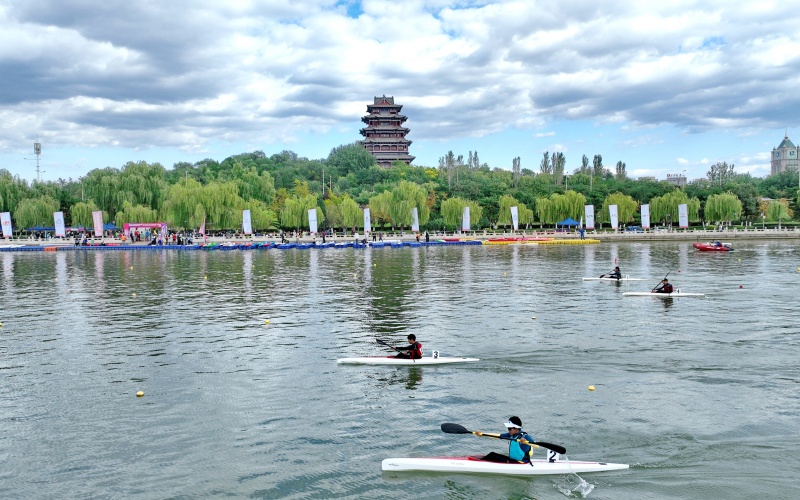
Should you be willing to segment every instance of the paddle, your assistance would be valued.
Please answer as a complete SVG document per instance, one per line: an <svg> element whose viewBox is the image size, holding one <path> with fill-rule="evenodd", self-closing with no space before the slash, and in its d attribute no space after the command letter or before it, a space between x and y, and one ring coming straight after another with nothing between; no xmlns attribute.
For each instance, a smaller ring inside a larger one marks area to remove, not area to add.
<svg viewBox="0 0 800 500"><path fill-rule="evenodd" d="M392 349L396 351L400 351L398 349L385 342L381 340L376 338L376 342ZM416 360L412 357L414 356L410 356L410 357L415 364Z"/></svg>
<svg viewBox="0 0 800 500"><path fill-rule="evenodd" d="M376 338L376 342L392 349L396 351L397 351L397 349L389 344L381 340Z"/></svg>
<svg viewBox="0 0 800 500"><path fill-rule="evenodd" d="M651 292L654 292L661 282L663 282L663 279L666 279L671 272L670 270L665 276L656 286L651 289Z"/></svg>
<svg viewBox="0 0 800 500"><path fill-rule="evenodd" d="M441 429L444 433L455 434L472 434L485 437L489 437L498 439L511 440L508 438L503 438L496 434L490 434L477 431L471 431L459 424L451 423L441 423ZM518 441L523 444L538 446L554 451L560 454L566 454L566 449L562 446L555 444L537 441L538 442L531 442L524 440Z"/></svg>

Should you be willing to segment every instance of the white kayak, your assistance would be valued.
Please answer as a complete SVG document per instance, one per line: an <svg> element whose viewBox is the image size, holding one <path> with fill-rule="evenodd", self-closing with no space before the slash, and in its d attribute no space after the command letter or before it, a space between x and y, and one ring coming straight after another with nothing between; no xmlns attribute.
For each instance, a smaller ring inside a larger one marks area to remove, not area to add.
<svg viewBox="0 0 800 500"><path fill-rule="evenodd" d="M533 459L531 464L525 463L510 464L485 461L478 457L443 457L439 458L390 458L382 461L382 471L427 471L461 473L482 473L512 475L554 475L576 473L601 472L628 469L630 465L614 463L575 461L560 459L553 462L542 459Z"/></svg>
<svg viewBox="0 0 800 500"><path fill-rule="evenodd" d="M446 364L475 362L480 361L480 358L452 357L431 356L413 360L409 359L399 358L392 356L372 356L368 357L358 357L338 359L337 364L355 364L378 365L406 365L413 366Z"/></svg>
<svg viewBox="0 0 800 500"><path fill-rule="evenodd" d="M584 281L644 281L644 278L632 278L628 276L625 276L619 279L608 277L596 277L598 278L590 277L585 277L581 279Z"/></svg>
<svg viewBox="0 0 800 500"><path fill-rule="evenodd" d="M706 294L698 293L692 293L686 292L677 291L670 293L644 292L624 292L622 296L649 296L661 298L686 297L704 297Z"/></svg>

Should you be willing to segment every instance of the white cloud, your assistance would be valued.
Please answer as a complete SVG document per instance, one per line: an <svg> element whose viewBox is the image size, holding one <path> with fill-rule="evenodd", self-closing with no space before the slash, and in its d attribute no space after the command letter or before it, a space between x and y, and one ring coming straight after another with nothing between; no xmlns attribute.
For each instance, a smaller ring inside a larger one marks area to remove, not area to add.
<svg viewBox="0 0 800 500"><path fill-rule="evenodd" d="M372 95L394 95L406 108L415 136L433 140L488 136L512 128L542 127L550 120L587 120L631 130L652 129L665 124L693 133L717 129L761 130L793 123L800 103L800 42L792 3L739 2L735 10L720 0L636 4L620 0L601 3L526 1L362 0L357 18L346 13L360 5L329 0L259 2L254 0L149 3L145 5L117 0L76 5L50 0L6 0L0 12L0 121L0 149L42 133L51 143L90 146L165 147L199 150L213 140L253 143L291 141L304 134L349 126L355 131ZM664 142L656 133L619 141L623 148ZM555 132L538 132L533 137L553 137ZM566 151L569 144L558 144L549 149Z"/></svg>

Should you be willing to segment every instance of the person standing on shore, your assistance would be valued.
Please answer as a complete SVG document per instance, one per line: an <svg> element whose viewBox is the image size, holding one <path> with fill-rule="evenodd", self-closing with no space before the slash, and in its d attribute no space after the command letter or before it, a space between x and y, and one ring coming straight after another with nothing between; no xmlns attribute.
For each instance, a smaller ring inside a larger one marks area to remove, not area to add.
<svg viewBox="0 0 800 500"><path fill-rule="evenodd" d="M579 231L580 235L580 239L583 240L585 239L585 229L582 227L580 227Z"/></svg>

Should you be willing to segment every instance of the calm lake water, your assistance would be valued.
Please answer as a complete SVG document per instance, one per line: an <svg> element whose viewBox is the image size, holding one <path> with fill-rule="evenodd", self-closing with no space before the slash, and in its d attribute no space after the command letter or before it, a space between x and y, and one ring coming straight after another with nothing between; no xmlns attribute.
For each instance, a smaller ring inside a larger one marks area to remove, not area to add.
<svg viewBox="0 0 800 500"><path fill-rule="evenodd" d="M797 498L800 493L800 333L797 316L800 251L794 242L737 242L735 253L697 253L689 243L607 243L591 246L477 246L358 250L322 250L0 253L0 498L489 498L700 499ZM505 449L501 441L441 433L441 422L454 422L486 432L501 432L508 416L519 415L533 438L566 446L570 459L630 463L629 471L531 478L425 473L381 473L383 458L481 454ZM400 344L408 333L415 333L428 352L482 358L474 365L432 367L337 366L336 358L388 353L373 341L377 337ZM661 299L622 296L622 292L649 290L668 272L677 289L708 294L707 298ZM625 274L648 280L621 284L580 280L609 271L617 261Z"/></svg>

